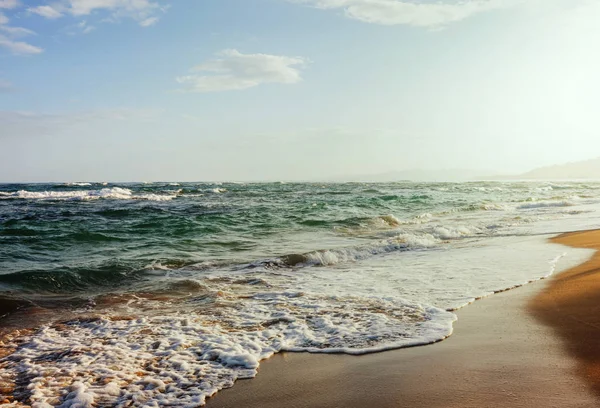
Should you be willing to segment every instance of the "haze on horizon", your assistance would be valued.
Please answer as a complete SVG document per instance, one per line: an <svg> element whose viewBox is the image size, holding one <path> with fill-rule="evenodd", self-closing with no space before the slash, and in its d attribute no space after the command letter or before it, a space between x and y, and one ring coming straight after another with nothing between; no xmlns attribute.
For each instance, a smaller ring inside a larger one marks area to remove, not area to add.
<svg viewBox="0 0 600 408"><path fill-rule="evenodd" d="M14 181L305 180L409 170L469 169L487 175L492 171L501 174L521 173L539 167L600 157L600 123L595 102L600 92L600 25L600 2L591 0L455 0L433 1L367 0L179 0L0 0L0 182Z"/></svg>

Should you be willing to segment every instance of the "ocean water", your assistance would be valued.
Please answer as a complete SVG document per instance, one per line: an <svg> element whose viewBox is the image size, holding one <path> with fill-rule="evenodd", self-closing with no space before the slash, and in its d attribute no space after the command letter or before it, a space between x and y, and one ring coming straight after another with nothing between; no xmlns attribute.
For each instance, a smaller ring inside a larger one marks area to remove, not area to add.
<svg viewBox="0 0 600 408"><path fill-rule="evenodd" d="M588 182L398 183L382 184L352 183L337 184L149 183L127 184L93 183L0 185L0 391L14 402L38 407L135 406L199 406L221 389L232 386L236 379L255 377L260 361L280 351L360 354L438 342L451 335L456 310L480 298L542 278L586 260L591 252L548 243L546 238L565 231L600 227L600 183Z"/></svg>

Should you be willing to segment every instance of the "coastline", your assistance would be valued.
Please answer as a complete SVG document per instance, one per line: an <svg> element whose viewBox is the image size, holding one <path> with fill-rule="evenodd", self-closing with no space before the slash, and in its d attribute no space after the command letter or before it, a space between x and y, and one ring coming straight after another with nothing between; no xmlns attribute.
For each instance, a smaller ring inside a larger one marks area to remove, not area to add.
<svg viewBox="0 0 600 408"><path fill-rule="evenodd" d="M545 280L537 281L515 289L490 296L458 311L459 318L454 327L454 334L444 341L431 345L359 356L298 353L281 353L261 363L259 374L253 380L239 380L233 388L222 391L207 401L207 408L246 407L279 408L284 400L287 407L362 407L366 406L389 407L489 407L501 405L507 407L597 407L600 396L600 350L596 350L598 336L586 329L588 323L595 324L600 336L600 301L591 312L589 306L600 292L600 256L598 251L590 261ZM564 245L600 249L600 231L586 231L561 235L551 240ZM582 323L572 318L575 312L593 315L592 320ZM591 289L581 286L593 282Z"/></svg>

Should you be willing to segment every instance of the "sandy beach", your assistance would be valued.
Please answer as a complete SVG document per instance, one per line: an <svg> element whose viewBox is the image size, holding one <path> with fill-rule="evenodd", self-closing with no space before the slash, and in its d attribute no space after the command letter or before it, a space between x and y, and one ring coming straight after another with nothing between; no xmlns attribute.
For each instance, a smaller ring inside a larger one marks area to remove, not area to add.
<svg viewBox="0 0 600 408"><path fill-rule="evenodd" d="M207 402L209 408L248 407L405 407L595 407L600 403L595 394L600 393L600 353L597 342L600 331L600 278L600 257L597 253L590 261L547 280L537 282L483 299L459 311L454 333L449 339L433 345L360 356L282 353L262 363L256 379L238 381L234 387L223 391ZM566 234L556 238L554 242L579 247L600 248L600 231Z"/></svg>
<svg viewBox="0 0 600 408"><path fill-rule="evenodd" d="M596 252L594 256L587 262L558 275L550 281L546 289L534 298L529 305L530 309L536 317L554 329L570 354L577 362L577 374L586 381L600 398L600 350L598 343L600 336L600 253ZM600 231L588 231L563 234L553 239L552 242L583 248L592 248L600 251Z"/></svg>

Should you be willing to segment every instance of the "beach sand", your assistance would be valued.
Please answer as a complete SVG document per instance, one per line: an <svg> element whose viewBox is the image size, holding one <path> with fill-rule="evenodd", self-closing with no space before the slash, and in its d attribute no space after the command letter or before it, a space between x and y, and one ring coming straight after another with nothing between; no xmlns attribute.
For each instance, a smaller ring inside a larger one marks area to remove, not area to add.
<svg viewBox="0 0 600 408"><path fill-rule="evenodd" d="M563 341L566 349L577 361L577 373L585 380L600 399L600 252L596 252L594 256L587 262L558 275L550 281L546 289L533 299L529 305L534 315L553 329ZM557 243L578 247L600 250L600 230L564 234L551 240Z"/></svg>
<svg viewBox="0 0 600 408"><path fill-rule="evenodd" d="M262 363L257 378L238 381L233 388L221 392L208 401L207 408L344 407L426 407L430 408L477 407L598 407L600 403L600 348L600 256L596 255L591 261L549 280L537 282L483 299L459 311L454 334L445 341L432 345L359 356L294 353L281 353ZM600 231L562 235L554 241L568 245L600 248Z"/></svg>

